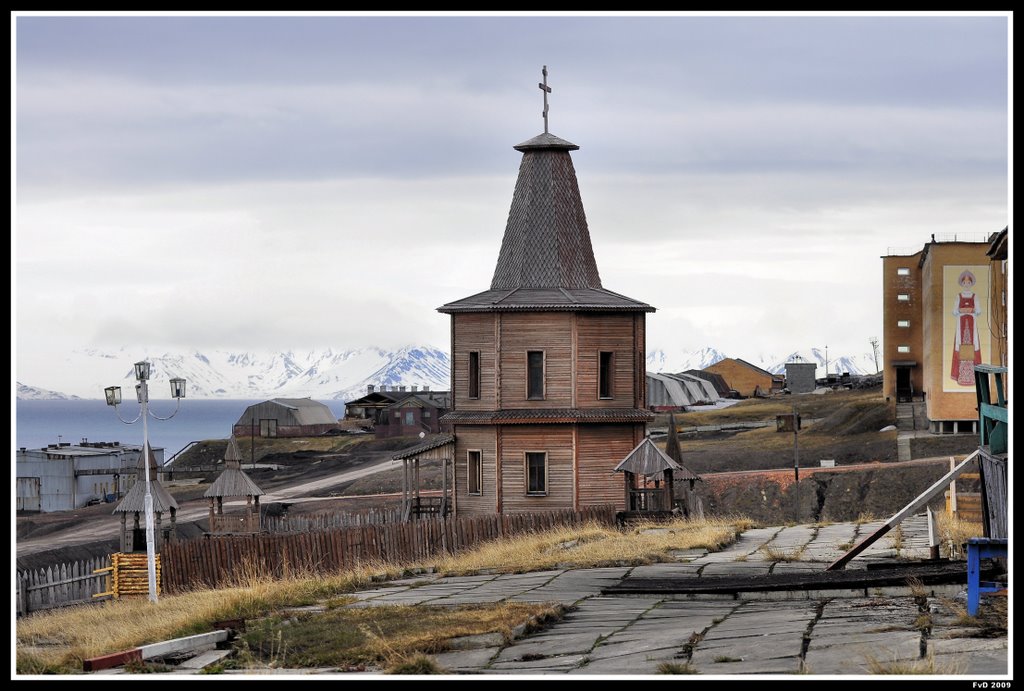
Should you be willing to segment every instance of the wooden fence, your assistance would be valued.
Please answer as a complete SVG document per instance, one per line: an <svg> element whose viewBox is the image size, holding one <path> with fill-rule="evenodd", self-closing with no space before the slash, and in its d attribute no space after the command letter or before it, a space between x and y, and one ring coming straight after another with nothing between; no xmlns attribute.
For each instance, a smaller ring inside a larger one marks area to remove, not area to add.
<svg viewBox="0 0 1024 691"><path fill-rule="evenodd" d="M377 561L398 563L425 560L445 552L456 553L488 540L592 521L614 526L616 510L610 505L587 508L576 513L570 510L539 513L427 519L403 523L391 523L298 533L219 536L212 535L187 541L167 544L162 549L164 591L171 593L197 587L218 587L243 581L246 576L282 578L295 573L330 573Z"/></svg>
<svg viewBox="0 0 1024 691"><path fill-rule="evenodd" d="M262 521L263 530L270 533L293 533L319 531L373 525L379 525L403 522L403 512L401 506L357 512L331 512L276 516L263 516Z"/></svg>
<svg viewBox="0 0 1024 691"><path fill-rule="evenodd" d="M103 556L71 563L60 564L42 569L23 571L17 571L15 583L17 615L23 616L29 613L59 607L96 601L92 596L108 591L110 572L94 573L94 571L110 568L110 557Z"/></svg>

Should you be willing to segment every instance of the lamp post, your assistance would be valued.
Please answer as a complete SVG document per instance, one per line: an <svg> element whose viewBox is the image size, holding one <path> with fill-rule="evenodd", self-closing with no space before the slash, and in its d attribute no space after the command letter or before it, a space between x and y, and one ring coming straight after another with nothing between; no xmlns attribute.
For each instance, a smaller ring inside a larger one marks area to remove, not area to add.
<svg viewBox="0 0 1024 691"><path fill-rule="evenodd" d="M148 416L161 420L169 420L179 411L181 398L185 397L185 380L181 378L170 379L171 395L176 401L176 407L171 415L164 417L157 416L148 410L148 381L150 377L151 366L148 361L141 361L134 364L135 376L138 382L135 387L140 408L139 414L132 420L122 419L117 409L122 400L120 387L114 386L105 388L106 403L114 408L119 420L126 424L133 424L142 419L144 442L142 452L145 471L145 488L144 505L146 529L149 600L153 603L157 602L157 584L155 560L155 546L153 502L151 488L150 463L150 447L148 433Z"/></svg>

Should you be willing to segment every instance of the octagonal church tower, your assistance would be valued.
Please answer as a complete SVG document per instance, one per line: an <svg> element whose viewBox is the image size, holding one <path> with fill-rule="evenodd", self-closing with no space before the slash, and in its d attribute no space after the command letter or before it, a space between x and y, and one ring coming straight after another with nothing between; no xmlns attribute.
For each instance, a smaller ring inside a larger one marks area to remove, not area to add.
<svg viewBox="0 0 1024 691"><path fill-rule="evenodd" d="M451 316L452 410L441 420L452 425L454 436L454 507L457 515L573 509L600 504L613 504L620 510L626 509L623 478L612 470L642 441L653 414L645 409L645 316L655 308L602 287L570 152L580 147L546 132L514 147L523 154L502 244L489 290L444 305L437 310Z"/></svg>

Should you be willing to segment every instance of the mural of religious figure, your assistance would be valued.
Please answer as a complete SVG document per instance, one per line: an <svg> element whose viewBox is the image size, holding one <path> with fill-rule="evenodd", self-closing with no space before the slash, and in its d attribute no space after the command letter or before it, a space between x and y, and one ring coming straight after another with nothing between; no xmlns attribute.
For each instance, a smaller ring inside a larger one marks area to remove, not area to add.
<svg viewBox="0 0 1024 691"><path fill-rule="evenodd" d="M974 386L974 365L982 363L978 321L981 311L977 294L972 290L977 280L971 270L964 270L960 275L958 281L960 289L953 312L956 327L954 339L950 377L962 386Z"/></svg>

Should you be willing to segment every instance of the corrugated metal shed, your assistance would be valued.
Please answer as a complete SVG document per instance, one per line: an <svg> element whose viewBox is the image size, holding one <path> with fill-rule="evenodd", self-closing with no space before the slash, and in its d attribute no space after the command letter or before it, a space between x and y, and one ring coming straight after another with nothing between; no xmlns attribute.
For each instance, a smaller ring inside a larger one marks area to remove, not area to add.
<svg viewBox="0 0 1024 691"><path fill-rule="evenodd" d="M647 405L652 408L671 407L681 407L703 403L709 403L719 400L720 396L711 383L703 379L685 374L647 373Z"/></svg>
<svg viewBox="0 0 1024 691"><path fill-rule="evenodd" d="M85 443L81 445L61 443L38 449L19 450L16 454L16 500L23 510L35 510L45 512L70 510L84 506L92 499L103 498L117 487L126 488L133 478L133 473L141 453L141 446L117 443ZM163 459L163 449L153 449L154 458Z"/></svg>
<svg viewBox="0 0 1024 691"><path fill-rule="evenodd" d="M681 374L697 377L711 383L721 398L729 395L730 389L724 377L717 373L694 369L683 371Z"/></svg>
<svg viewBox="0 0 1024 691"><path fill-rule="evenodd" d="M247 425L262 419L276 419L281 426L298 426L332 424L336 424L337 420L329 407L322 403L308 398L278 398L248 406L235 425Z"/></svg>

